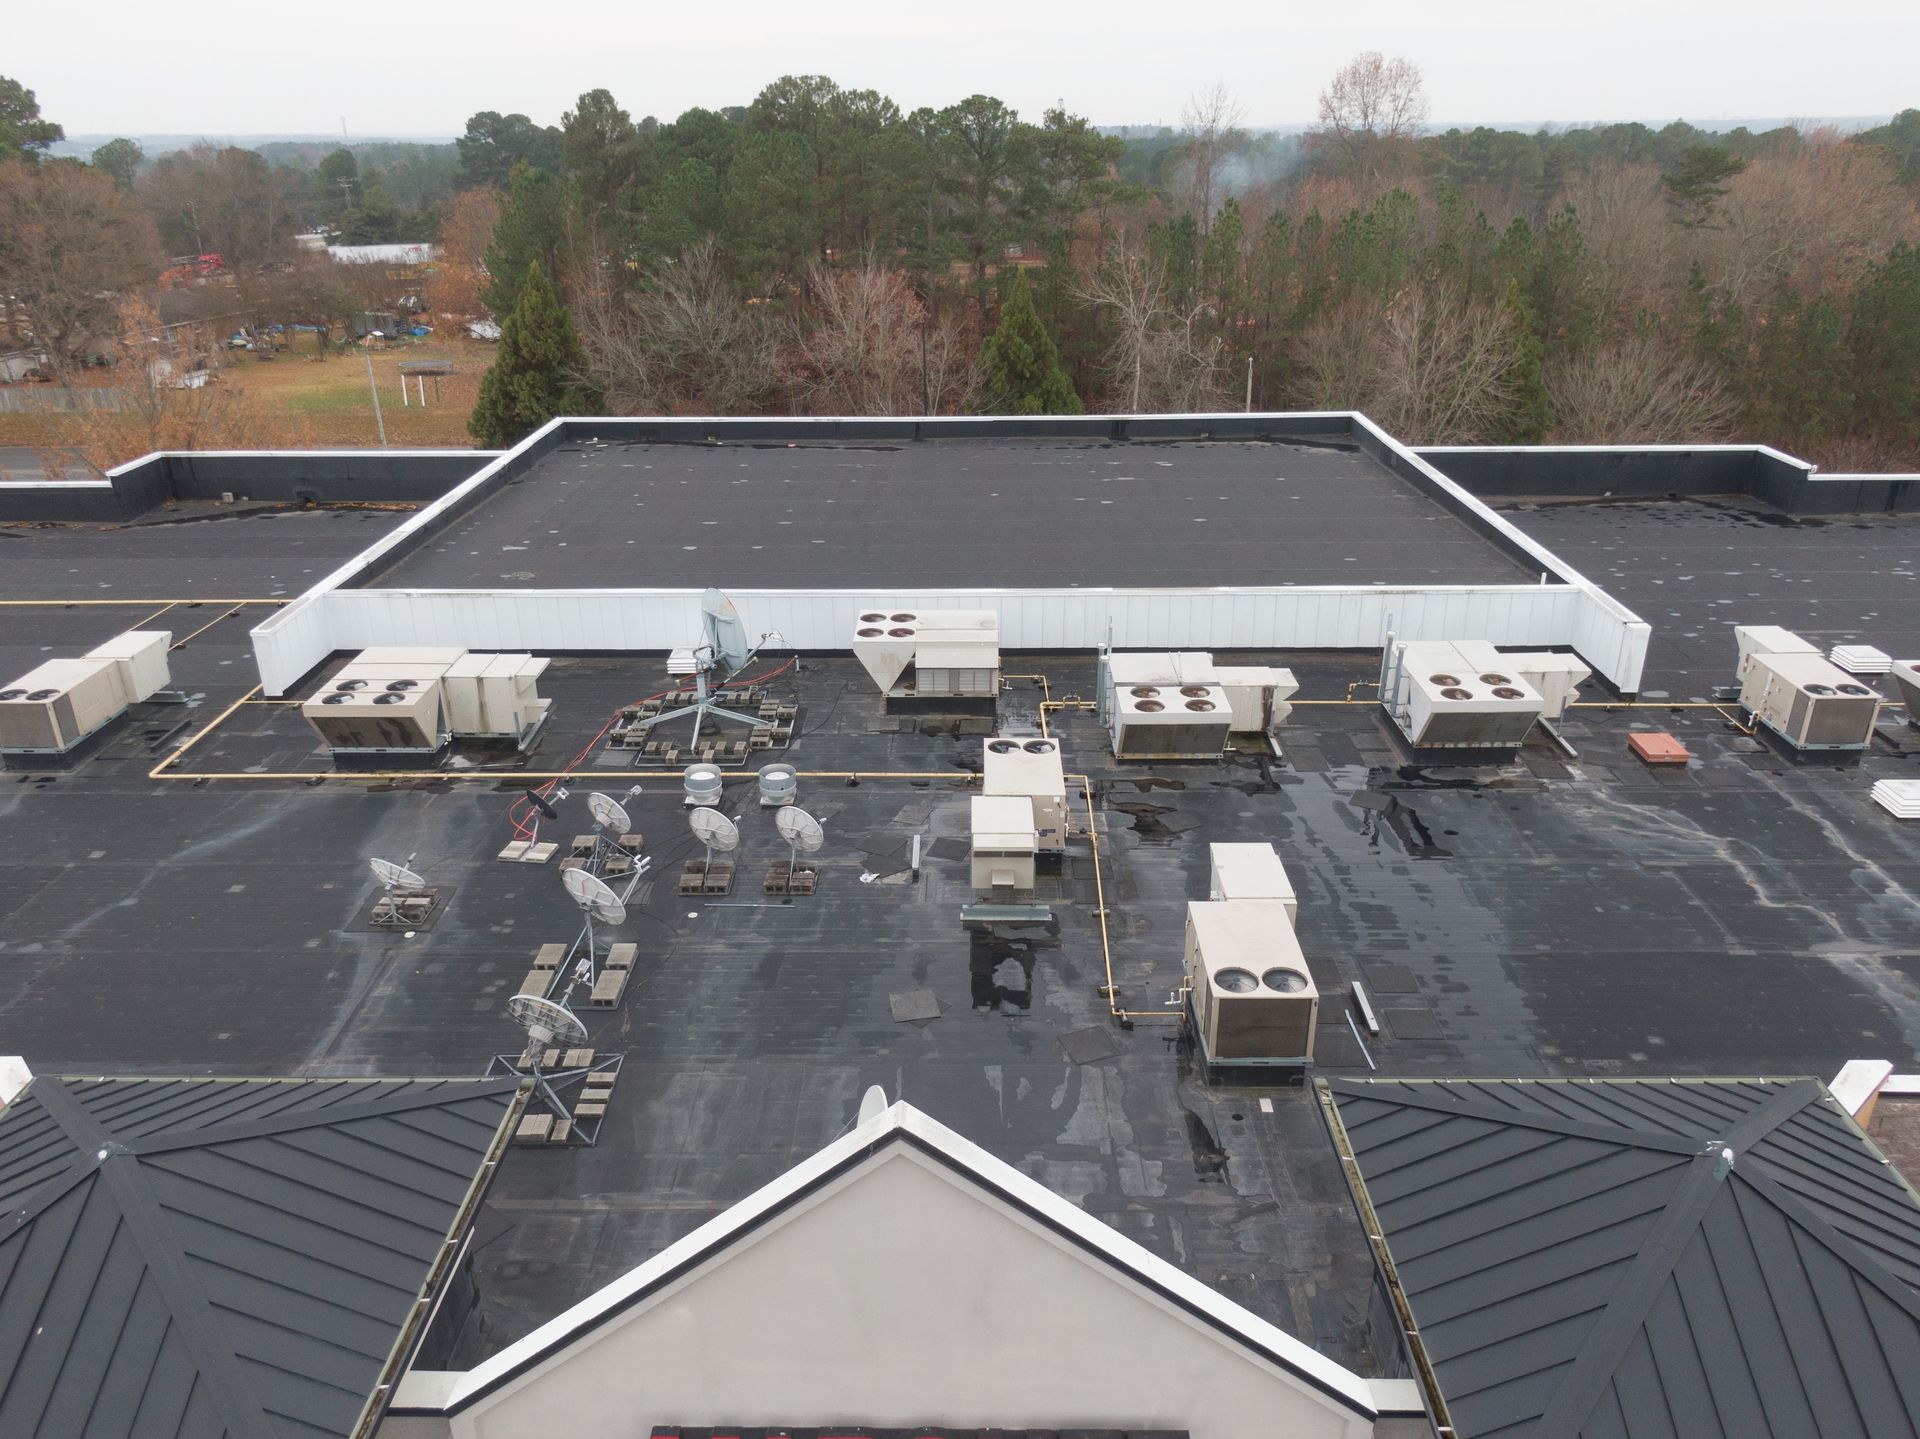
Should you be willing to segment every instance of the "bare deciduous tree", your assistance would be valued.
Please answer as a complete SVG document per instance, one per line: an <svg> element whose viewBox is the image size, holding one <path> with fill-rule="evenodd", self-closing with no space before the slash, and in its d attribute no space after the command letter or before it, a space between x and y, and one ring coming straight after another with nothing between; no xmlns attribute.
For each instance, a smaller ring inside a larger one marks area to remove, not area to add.
<svg viewBox="0 0 1920 1439"><path fill-rule="evenodd" d="M1408 60L1397 57L1389 60L1376 50L1361 53L1339 71L1319 97L1318 109L1323 141L1332 145L1350 171L1368 179L1380 172L1386 152L1416 137L1429 112L1421 71Z"/></svg>
<svg viewBox="0 0 1920 1439"><path fill-rule="evenodd" d="M1110 406L1126 413L1188 413L1218 410L1227 403L1230 389L1222 340L1201 335L1196 324L1207 311L1204 303L1176 311L1160 265L1123 241L1114 243L1101 267L1084 277L1075 290L1080 299L1096 309L1113 336L1103 359L1102 375Z"/></svg>
<svg viewBox="0 0 1920 1439"><path fill-rule="evenodd" d="M1596 289L1596 301L1605 313L1628 315L1639 309L1661 310L1678 280L1673 262L1674 228L1668 220L1659 166L1599 160L1576 173L1568 182L1559 203L1573 206L1579 217L1582 238L1593 261L1591 271Z"/></svg>
<svg viewBox="0 0 1920 1439"><path fill-rule="evenodd" d="M806 286L812 300L809 312L797 320L790 358L795 396L803 408L819 414L882 415L959 413L967 407L977 381L959 325L951 315L936 318L920 300L903 272L881 266L870 253L854 266L837 269L815 266Z"/></svg>
<svg viewBox="0 0 1920 1439"><path fill-rule="evenodd" d="M150 304L131 298L119 307L120 336L115 345L115 386L121 398L120 407L62 414L59 429L62 444L78 452L87 463L101 472L153 451L305 447L313 442L307 424L283 413L268 414L241 389L218 377L220 354L211 338L199 336L195 325L164 329Z"/></svg>
<svg viewBox="0 0 1920 1439"><path fill-rule="evenodd" d="M487 282L485 255L502 208L500 192L486 186L460 191L448 202L440 222L441 251L428 284L428 297L434 310L463 319L485 313L480 296Z"/></svg>
<svg viewBox="0 0 1920 1439"><path fill-rule="evenodd" d="M1644 444L1704 441L1724 438L1736 409L1721 380L1710 369L1677 355L1647 335L1632 335L1608 345L1596 347L1548 370L1544 378L1555 415L1554 439L1566 443Z"/></svg>
<svg viewBox="0 0 1920 1439"><path fill-rule="evenodd" d="M153 225L129 195L108 176L76 162L59 160L39 165L14 160L0 164L0 290L18 306L56 374L65 375L73 363L118 334L117 293L153 281L161 254Z"/></svg>
<svg viewBox="0 0 1920 1439"><path fill-rule="evenodd" d="M1316 408L1360 409L1392 433L1426 445L1487 440L1498 433L1515 403L1523 351L1512 312L1483 302L1465 303L1451 284L1409 285L1382 308L1355 302L1320 317L1297 341L1293 352L1306 402Z"/></svg>
<svg viewBox="0 0 1920 1439"><path fill-rule="evenodd" d="M616 413L745 415L761 409L775 385L777 342L761 309L748 303L725 272L711 238L652 268L637 291L628 292L597 263L578 268L569 286L575 322L593 374L601 382Z"/></svg>
<svg viewBox="0 0 1920 1439"><path fill-rule="evenodd" d="M1243 108L1224 84L1218 82L1190 96L1182 112L1184 141L1180 153L1181 186L1203 236L1208 232L1219 198L1217 193L1221 171L1232 152L1244 144L1245 137L1239 127Z"/></svg>

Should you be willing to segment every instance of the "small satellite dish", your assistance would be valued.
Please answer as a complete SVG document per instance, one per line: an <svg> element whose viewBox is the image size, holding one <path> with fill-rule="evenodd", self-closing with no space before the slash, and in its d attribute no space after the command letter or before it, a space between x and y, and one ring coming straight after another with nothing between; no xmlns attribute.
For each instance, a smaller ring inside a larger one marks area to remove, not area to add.
<svg viewBox="0 0 1920 1439"><path fill-rule="evenodd" d="M574 900L590 917L611 925L619 925L625 921L626 911L624 903L615 892L600 879L584 869L562 870L563 883Z"/></svg>
<svg viewBox="0 0 1920 1439"><path fill-rule="evenodd" d="M711 852L730 852L737 847L739 840L738 830L732 820L717 810L707 807L699 807L689 812L689 822L693 835Z"/></svg>
<svg viewBox="0 0 1920 1439"><path fill-rule="evenodd" d="M424 879L405 865L375 857L369 860L371 870L378 881L390 892L399 889L419 890L426 888Z"/></svg>
<svg viewBox="0 0 1920 1439"><path fill-rule="evenodd" d="M545 817L551 819L558 818L558 813L554 806L536 790L530 789L525 792L525 798Z"/></svg>
<svg viewBox="0 0 1920 1439"><path fill-rule="evenodd" d="M631 824L627 811L616 801L604 793L592 792L588 794L588 807L596 824L613 836L622 836L630 832Z"/></svg>
<svg viewBox="0 0 1920 1439"><path fill-rule="evenodd" d="M708 589L701 598L701 610L706 642L715 666L725 678L737 673L751 660L752 651L746 636L745 628L731 599L719 589Z"/></svg>
<svg viewBox="0 0 1920 1439"><path fill-rule="evenodd" d="M804 810L790 807L776 811L775 820L776 828L796 852L812 853L820 849L824 841L824 831L820 823Z"/></svg>
<svg viewBox="0 0 1920 1439"><path fill-rule="evenodd" d="M888 1105L884 1089L878 1085L872 1085L864 1093L858 1110L858 1123L864 1124L878 1118L885 1113Z"/></svg>
<svg viewBox="0 0 1920 1439"><path fill-rule="evenodd" d="M543 1047L556 1039L570 1046L582 1043L587 1039L586 1029L577 1016L563 1005L536 995L516 994L507 1000L507 1013L525 1029L536 1045Z"/></svg>

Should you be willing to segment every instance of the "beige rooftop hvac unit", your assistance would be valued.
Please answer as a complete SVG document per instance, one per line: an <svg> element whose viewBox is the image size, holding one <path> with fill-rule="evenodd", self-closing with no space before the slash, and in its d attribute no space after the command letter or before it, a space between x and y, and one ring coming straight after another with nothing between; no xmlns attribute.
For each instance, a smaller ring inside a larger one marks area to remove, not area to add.
<svg viewBox="0 0 1920 1439"><path fill-rule="evenodd" d="M1239 734L1268 734L1277 729L1292 710L1288 701L1299 687L1291 669L1272 667L1236 666L1215 666L1211 678L1224 690L1232 716L1232 732Z"/></svg>
<svg viewBox="0 0 1920 1439"><path fill-rule="evenodd" d="M1110 730L1115 757L1129 761L1215 760L1226 750L1233 719L1224 691L1217 685L1198 683L1176 685L1134 684L1121 687L1111 703Z"/></svg>
<svg viewBox="0 0 1920 1439"><path fill-rule="evenodd" d="M446 739L442 721L441 687L437 676L384 678L342 673L302 706L302 714L335 755L356 752L437 752Z"/></svg>
<svg viewBox="0 0 1920 1439"><path fill-rule="evenodd" d="M983 752L982 791L986 796L1009 796L1030 799L1038 853L1058 856L1066 847L1068 816L1063 758L1058 742L1049 738L994 737L985 742Z"/></svg>
<svg viewBox="0 0 1920 1439"><path fill-rule="evenodd" d="M1908 713L1910 723L1920 727L1920 660L1902 660L1894 662L1889 671Z"/></svg>
<svg viewBox="0 0 1920 1439"><path fill-rule="evenodd" d="M890 698L934 698L995 699L999 686L999 630L997 614L989 610L908 611L870 609L858 614L851 649L884 695ZM904 680L910 666L914 674Z"/></svg>
<svg viewBox="0 0 1920 1439"><path fill-rule="evenodd" d="M117 670L121 689L128 704L143 703L171 683L168 656L171 632L135 630L123 633L89 651L87 657L111 662Z"/></svg>
<svg viewBox="0 0 1920 1439"><path fill-rule="evenodd" d="M1819 655L1818 648L1792 632L1777 626L1735 626L1733 631L1738 651L1736 682L1744 686L1756 657L1767 654L1792 654Z"/></svg>
<svg viewBox="0 0 1920 1439"><path fill-rule="evenodd" d="M551 660L524 653L469 653L449 665L441 680L448 729L454 737L512 741L524 747L545 719L552 701L538 696L535 683L548 667Z"/></svg>
<svg viewBox="0 0 1920 1439"><path fill-rule="evenodd" d="M1195 1036L1203 1061L1210 1067L1302 1067L1312 1060L1317 1023L1319 993L1281 900L1226 900L1188 903L1184 965Z"/></svg>
<svg viewBox="0 0 1920 1439"><path fill-rule="evenodd" d="M1290 924L1297 922L1297 896L1283 863L1271 843L1216 843L1209 844L1210 868L1209 898L1213 900L1272 900L1283 904Z"/></svg>
<svg viewBox="0 0 1920 1439"><path fill-rule="evenodd" d="M1759 722L1770 728L1793 748L1813 750L1856 750L1865 748L1873 734L1881 696L1817 653L1757 651L1742 658L1744 673L1738 702Z"/></svg>
<svg viewBox="0 0 1920 1439"><path fill-rule="evenodd" d="M971 800L971 886L980 894L1005 898L1034 889L1037 836L1032 800L1018 796L974 796Z"/></svg>
<svg viewBox="0 0 1920 1439"><path fill-rule="evenodd" d="M0 751L35 754L57 754L67 752L126 709L127 702L118 665L111 659L89 657L48 660L0 690Z"/></svg>
<svg viewBox="0 0 1920 1439"><path fill-rule="evenodd" d="M1384 654L1380 691L1382 705L1418 757L1483 764L1513 757L1546 707L1542 696L1518 674L1510 659L1481 642L1397 641Z"/></svg>

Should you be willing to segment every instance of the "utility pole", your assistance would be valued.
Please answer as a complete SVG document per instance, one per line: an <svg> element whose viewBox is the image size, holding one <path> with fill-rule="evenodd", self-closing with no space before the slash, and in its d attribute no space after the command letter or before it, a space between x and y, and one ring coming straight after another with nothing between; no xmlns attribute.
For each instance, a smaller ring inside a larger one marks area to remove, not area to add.
<svg viewBox="0 0 1920 1439"><path fill-rule="evenodd" d="M365 361L381 447L387 449L387 441L382 410L371 362L370 348L363 337L362 344L363 361Z"/></svg>
<svg viewBox="0 0 1920 1439"><path fill-rule="evenodd" d="M1247 359L1247 374L1246 385L1245 412L1250 413L1253 385L1253 373L1254 357L1250 354Z"/></svg>

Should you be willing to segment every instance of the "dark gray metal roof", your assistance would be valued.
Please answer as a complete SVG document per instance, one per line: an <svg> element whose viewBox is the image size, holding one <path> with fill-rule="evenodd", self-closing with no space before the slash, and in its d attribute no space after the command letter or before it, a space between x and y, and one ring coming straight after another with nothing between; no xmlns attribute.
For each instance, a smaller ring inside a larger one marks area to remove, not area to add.
<svg viewBox="0 0 1920 1439"><path fill-rule="evenodd" d="M513 1081L61 1079L38 1077L0 1117L0 1433L11 1439L341 1436L366 1432L386 1405L378 1390L413 1345L451 1248L467 1227L516 1101Z"/></svg>
<svg viewBox="0 0 1920 1439"><path fill-rule="evenodd" d="M1330 1080L1330 1111L1357 1164L1363 1213L1370 1206L1447 1410L1461 1439L1699 1439L1703 1436L1909 1436L1920 1432L1920 1201L1816 1080L1387 1082Z"/></svg>

